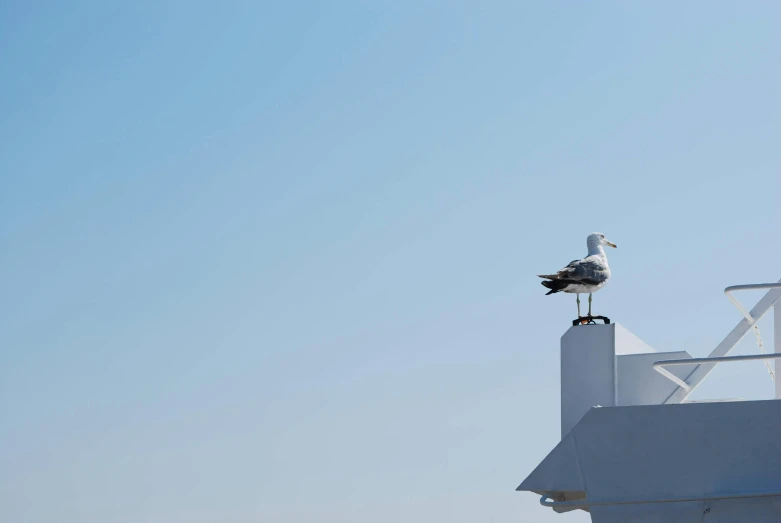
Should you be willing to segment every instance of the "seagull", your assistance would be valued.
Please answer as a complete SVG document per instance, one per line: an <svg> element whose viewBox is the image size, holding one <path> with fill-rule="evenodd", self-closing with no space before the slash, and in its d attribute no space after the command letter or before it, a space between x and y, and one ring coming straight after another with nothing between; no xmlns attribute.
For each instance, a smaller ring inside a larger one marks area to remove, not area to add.
<svg viewBox="0 0 781 523"><path fill-rule="evenodd" d="M589 293L588 304L589 304L588 317L591 317L592 294L604 286L608 281L611 275L603 245L614 248L618 247L613 243L608 241L603 233L592 233L587 238L588 255L580 260L574 260L555 274L537 276L546 280L540 283L550 290L546 295L560 292L575 293L578 311L578 316L580 319L580 293Z"/></svg>

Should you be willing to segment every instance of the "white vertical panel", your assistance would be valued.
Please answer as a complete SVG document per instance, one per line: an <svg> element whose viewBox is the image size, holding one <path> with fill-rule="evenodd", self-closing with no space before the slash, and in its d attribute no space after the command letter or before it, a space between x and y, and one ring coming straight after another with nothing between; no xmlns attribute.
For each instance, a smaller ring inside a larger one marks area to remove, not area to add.
<svg viewBox="0 0 781 523"><path fill-rule="evenodd" d="M590 408L597 405L605 407L616 406L615 352L615 324L607 325L581 325L570 328L561 338L561 419L562 439L570 431Z"/></svg>
<svg viewBox="0 0 781 523"><path fill-rule="evenodd" d="M777 353L781 351L781 309L778 302L773 306L773 343L775 346ZM781 399L781 359L776 359L776 399Z"/></svg>

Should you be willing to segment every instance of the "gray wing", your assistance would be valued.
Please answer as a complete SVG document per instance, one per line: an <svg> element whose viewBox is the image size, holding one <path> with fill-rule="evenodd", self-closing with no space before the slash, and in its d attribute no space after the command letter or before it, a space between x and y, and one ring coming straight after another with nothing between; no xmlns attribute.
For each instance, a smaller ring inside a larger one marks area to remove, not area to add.
<svg viewBox="0 0 781 523"><path fill-rule="evenodd" d="M588 257L583 259L573 261L555 275L555 279L587 284L596 285L603 282L608 279L609 273L605 264L595 257Z"/></svg>

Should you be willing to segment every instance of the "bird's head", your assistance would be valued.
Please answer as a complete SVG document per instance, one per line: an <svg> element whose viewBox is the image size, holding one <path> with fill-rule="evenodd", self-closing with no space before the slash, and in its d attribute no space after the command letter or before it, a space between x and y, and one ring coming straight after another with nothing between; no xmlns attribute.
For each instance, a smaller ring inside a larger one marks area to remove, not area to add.
<svg viewBox="0 0 781 523"><path fill-rule="evenodd" d="M596 232L589 235L587 239L587 244L589 248L594 247L601 245L605 245L613 248L617 248L616 244L611 242L606 239L604 234Z"/></svg>

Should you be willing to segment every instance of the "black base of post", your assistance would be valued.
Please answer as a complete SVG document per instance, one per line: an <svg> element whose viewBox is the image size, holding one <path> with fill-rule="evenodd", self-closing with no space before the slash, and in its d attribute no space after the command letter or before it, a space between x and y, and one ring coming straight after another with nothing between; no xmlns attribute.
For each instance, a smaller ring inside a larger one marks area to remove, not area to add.
<svg viewBox="0 0 781 523"><path fill-rule="evenodd" d="M592 316L584 316L572 321L572 326L583 325L593 325L597 324L595 320L602 320L604 324L610 324L611 322L609 318L604 316Z"/></svg>

